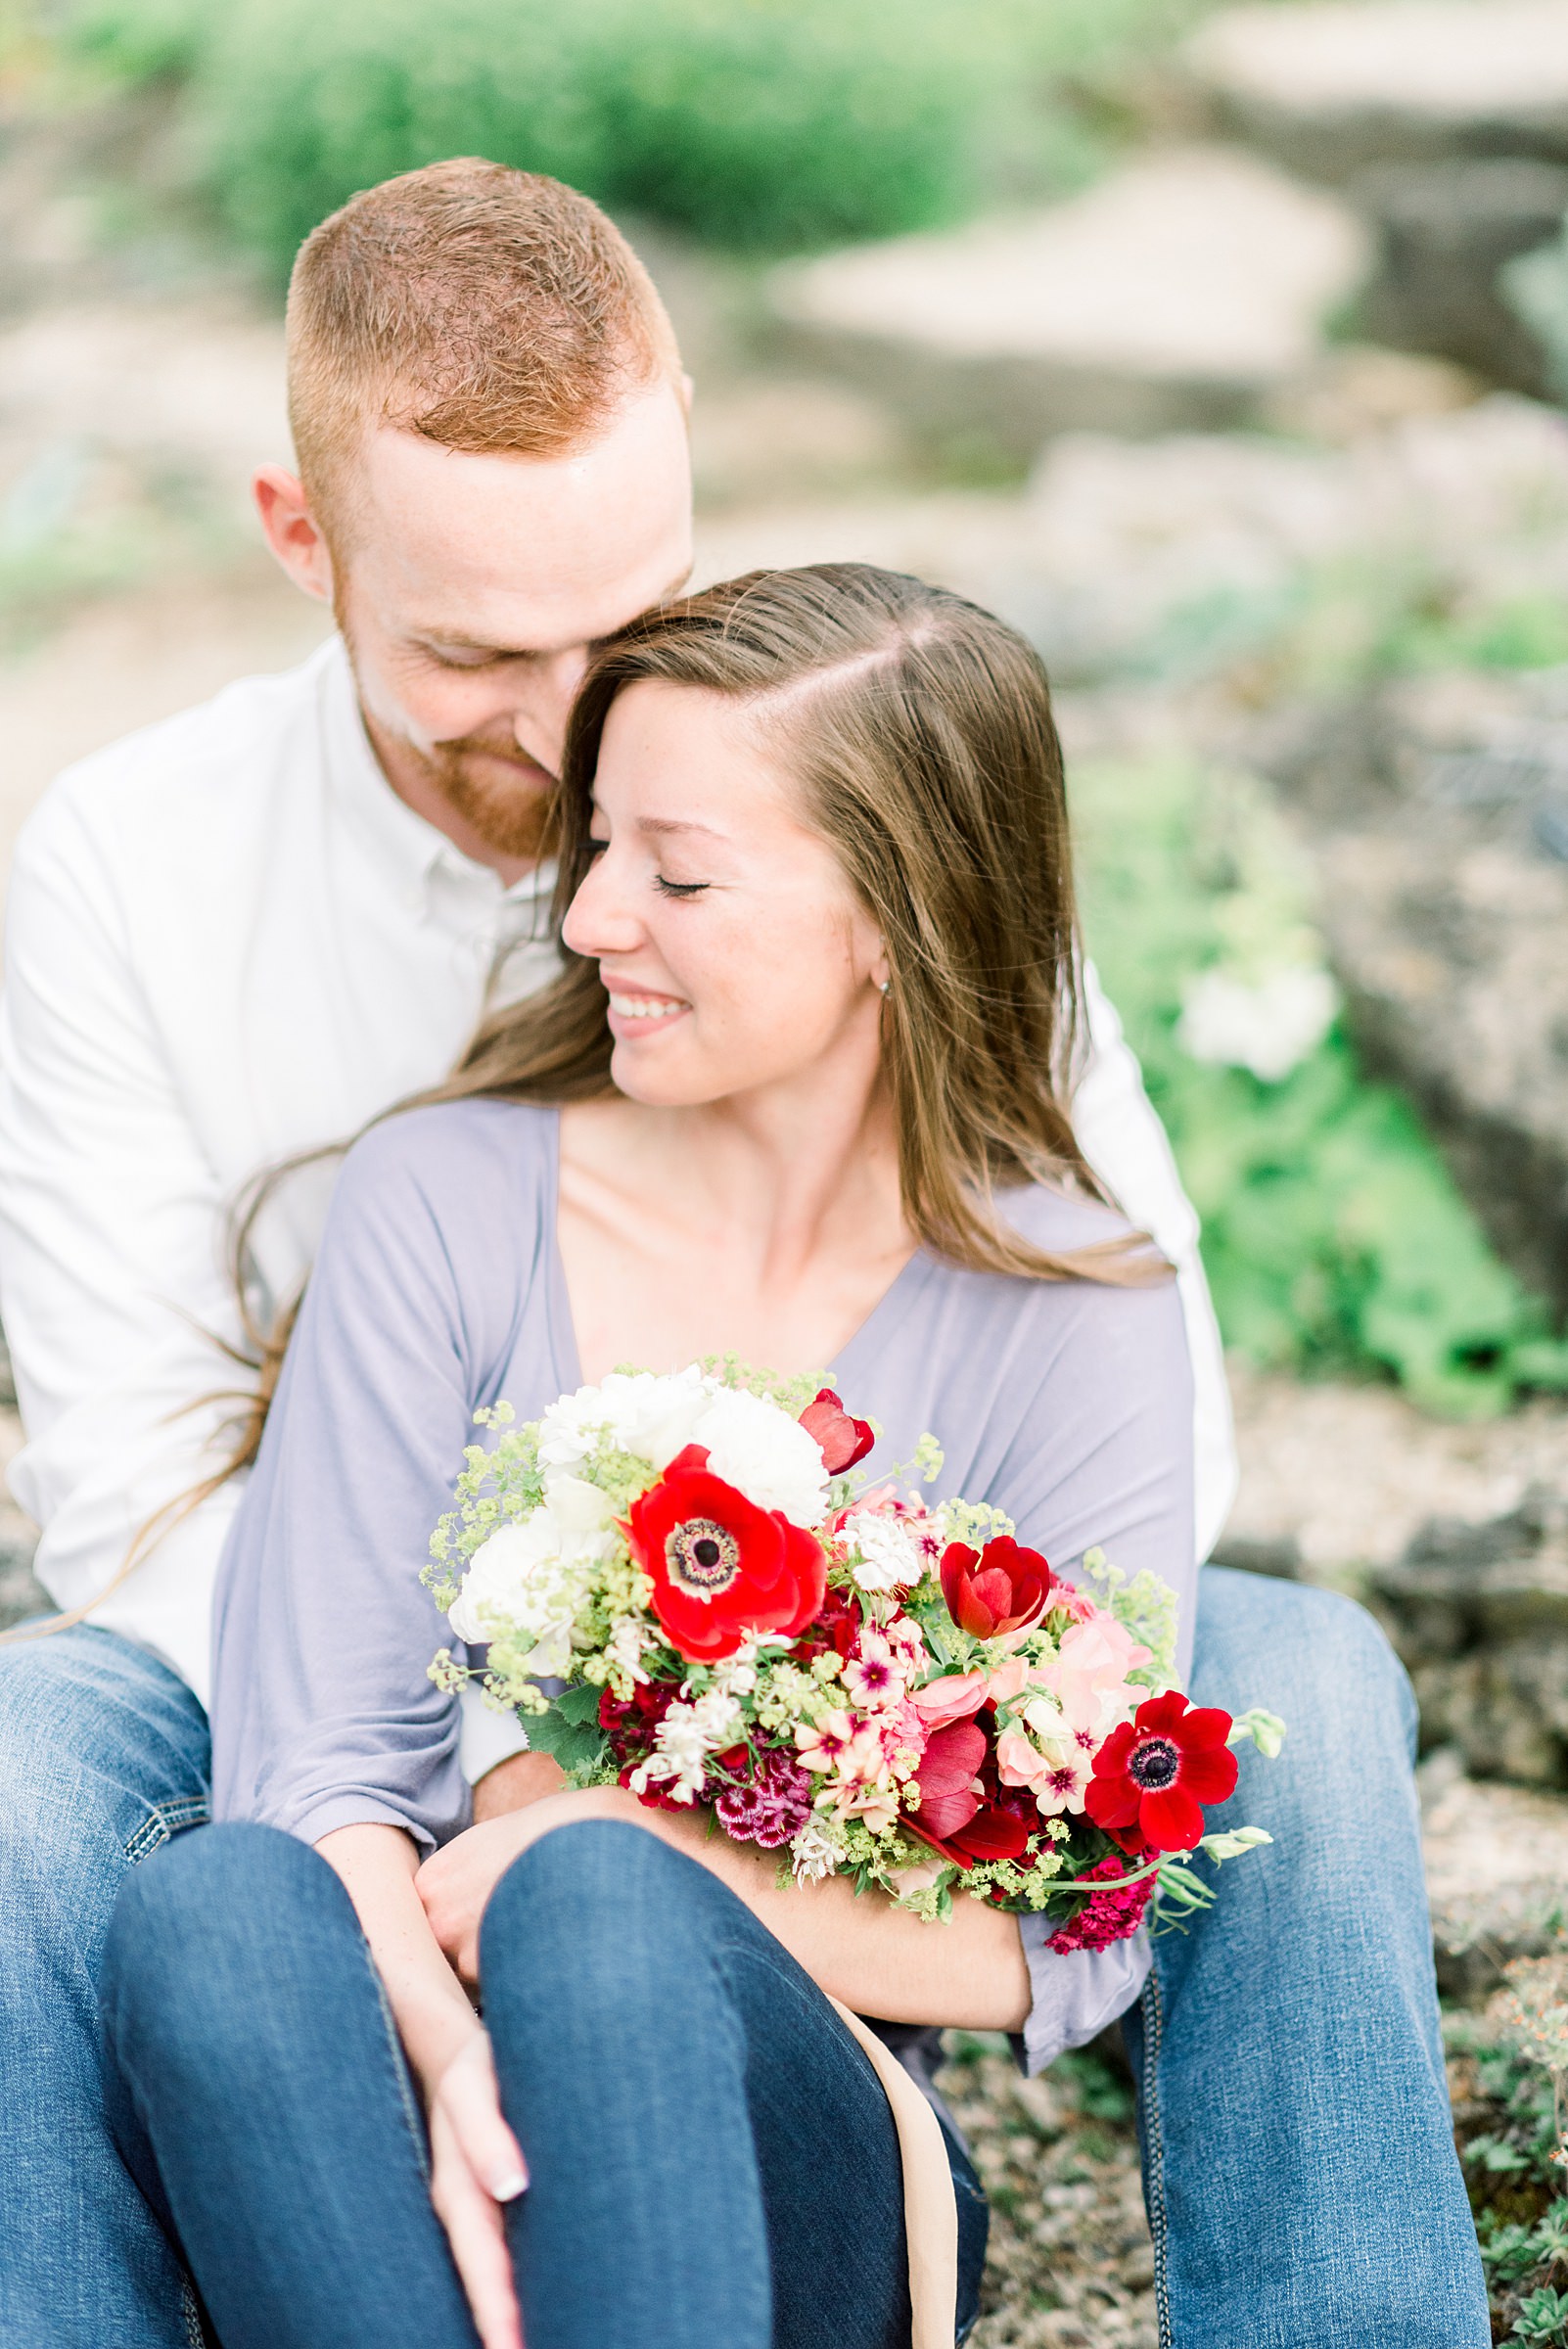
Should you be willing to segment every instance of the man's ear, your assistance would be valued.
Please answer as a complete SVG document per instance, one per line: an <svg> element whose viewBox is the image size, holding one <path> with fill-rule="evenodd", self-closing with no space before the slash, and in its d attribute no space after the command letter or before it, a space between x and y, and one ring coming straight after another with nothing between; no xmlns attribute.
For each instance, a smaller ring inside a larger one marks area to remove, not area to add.
<svg viewBox="0 0 1568 2349"><path fill-rule="evenodd" d="M333 569L326 537L311 512L301 481L282 467L265 466L256 473L252 489L263 531L274 555L296 585L311 597L330 604L333 596Z"/></svg>

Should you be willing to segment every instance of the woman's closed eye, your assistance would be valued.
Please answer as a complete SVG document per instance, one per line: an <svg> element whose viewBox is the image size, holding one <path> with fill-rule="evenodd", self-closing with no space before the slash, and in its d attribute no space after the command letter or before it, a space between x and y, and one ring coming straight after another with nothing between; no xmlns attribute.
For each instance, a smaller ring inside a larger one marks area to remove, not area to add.
<svg viewBox="0 0 1568 2349"><path fill-rule="evenodd" d="M655 886L661 895L672 899L685 899L693 898L707 890L712 885L706 882L679 882L661 874L655 876Z"/></svg>

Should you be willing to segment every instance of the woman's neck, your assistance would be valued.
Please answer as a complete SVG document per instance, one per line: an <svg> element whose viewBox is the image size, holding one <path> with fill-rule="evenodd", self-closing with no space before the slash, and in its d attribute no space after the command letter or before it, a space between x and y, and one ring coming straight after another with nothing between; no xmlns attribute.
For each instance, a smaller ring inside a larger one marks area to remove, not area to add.
<svg viewBox="0 0 1568 2349"><path fill-rule="evenodd" d="M592 1377L628 1359L662 1369L712 1353L731 1352L784 1373L822 1365L853 1336L913 1252L915 1243L901 1211L895 1122L883 1089L878 1084L857 1093L779 1088L694 1108L657 1110L618 1098L563 1111L560 1241L584 1375Z"/></svg>

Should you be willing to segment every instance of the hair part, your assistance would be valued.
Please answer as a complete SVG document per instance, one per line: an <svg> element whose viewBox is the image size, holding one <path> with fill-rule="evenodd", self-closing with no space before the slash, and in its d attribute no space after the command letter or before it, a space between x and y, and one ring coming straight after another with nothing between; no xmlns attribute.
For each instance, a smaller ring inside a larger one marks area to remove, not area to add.
<svg viewBox="0 0 1568 2349"><path fill-rule="evenodd" d="M674 333L652 280L619 229L595 204L556 180L470 157L430 164L362 192L319 224L301 246L291 277L287 317L289 413L301 480L318 520L341 535L353 502L347 477L367 435L382 425L406 430L451 450L549 458L594 439L623 398L682 372Z"/></svg>

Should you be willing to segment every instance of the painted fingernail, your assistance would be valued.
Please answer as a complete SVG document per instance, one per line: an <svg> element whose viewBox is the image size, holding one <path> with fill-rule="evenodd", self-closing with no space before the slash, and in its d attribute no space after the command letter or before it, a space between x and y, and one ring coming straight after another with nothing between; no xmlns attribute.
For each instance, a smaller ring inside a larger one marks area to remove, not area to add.
<svg viewBox="0 0 1568 2349"><path fill-rule="evenodd" d="M493 2198L499 2202L508 2202L516 2198L526 2190L528 2184L527 2174L521 2168L499 2174L491 2180L490 2188Z"/></svg>

